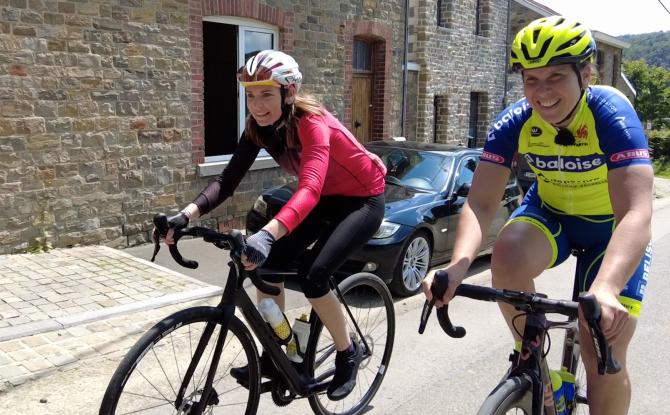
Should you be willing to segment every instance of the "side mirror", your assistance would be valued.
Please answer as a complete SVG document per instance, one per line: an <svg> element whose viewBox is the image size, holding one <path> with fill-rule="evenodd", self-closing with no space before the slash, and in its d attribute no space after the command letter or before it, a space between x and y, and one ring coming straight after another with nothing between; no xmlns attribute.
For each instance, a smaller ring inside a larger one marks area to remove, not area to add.
<svg viewBox="0 0 670 415"><path fill-rule="evenodd" d="M467 182L461 185L455 192L456 196L463 197L467 197L469 193L471 187L471 183Z"/></svg>

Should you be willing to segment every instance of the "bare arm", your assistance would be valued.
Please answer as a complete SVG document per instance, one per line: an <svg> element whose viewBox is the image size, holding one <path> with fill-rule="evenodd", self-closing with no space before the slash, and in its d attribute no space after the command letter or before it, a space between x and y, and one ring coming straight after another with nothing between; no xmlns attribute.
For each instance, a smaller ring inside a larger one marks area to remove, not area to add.
<svg viewBox="0 0 670 415"><path fill-rule="evenodd" d="M510 172L509 168L486 162L480 162L477 166L470 191L461 213L457 227L454 250L449 265L444 269L450 276L450 285L442 301L436 301L436 305L440 306L452 298L456 287L464 278L466 272L479 250L482 242L483 236L487 231L499 207ZM430 289L433 279L432 275L423 280L422 287L428 299L433 298Z"/></svg>
<svg viewBox="0 0 670 415"><path fill-rule="evenodd" d="M590 289L598 298L603 307L603 319L601 323L605 335L611 339L616 339L628 316L627 310L618 302L618 295L639 264L646 247L651 239L651 228L653 171L650 165L636 165L615 169L609 172L608 177L610 197L616 222L616 227L608 245L599 271Z"/></svg>

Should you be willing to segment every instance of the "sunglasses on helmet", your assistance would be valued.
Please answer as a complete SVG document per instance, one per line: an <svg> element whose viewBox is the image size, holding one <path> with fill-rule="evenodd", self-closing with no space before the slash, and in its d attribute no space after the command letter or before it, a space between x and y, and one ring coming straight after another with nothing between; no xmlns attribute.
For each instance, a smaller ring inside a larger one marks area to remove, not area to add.
<svg viewBox="0 0 670 415"><path fill-rule="evenodd" d="M237 72L237 79L241 84L243 86L274 86L279 87L280 85L272 77L272 70L262 66L258 67L254 74L249 74L247 70L246 65L239 68Z"/></svg>

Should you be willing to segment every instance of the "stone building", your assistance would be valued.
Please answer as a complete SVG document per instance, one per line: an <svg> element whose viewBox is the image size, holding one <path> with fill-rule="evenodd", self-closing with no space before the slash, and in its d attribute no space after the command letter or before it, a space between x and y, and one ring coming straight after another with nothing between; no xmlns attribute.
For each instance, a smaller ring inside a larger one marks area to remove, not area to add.
<svg viewBox="0 0 670 415"><path fill-rule="evenodd" d="M445 142L474 145L485 137L488 124L503 107L507 42L507 20L508 0L410 0L410 35L409 60L416 63L418 69L417 82L411 86L416 88L416 101L412 101L408 107L417 106L415 111L409 110L409 118L417 116L416 128L406 128L408 138L426 142Z"/></svg>
<svg viewBox="0 0 670 415"><path fill-rule="evenodd" d="M481 145L490 121L513 97L518 84L506 72L509 35L522 24L552 11L527 0L0 0L0 245L0 253L99 243L120 247L148 242L153 213L174 211L191 201L226 165L240 135L245 117L244 96L235 79L235 71L256 50L275 47L294 55L304 74L304 90L314 95L363 142L400 136L419 141ZM243 227L244 216L262 190L288 181L269 157L260 155L232 198L204 218L206 225ZM602 48L603 81L618 79L622 42L601 34L610 47Z"/></svg>
<svg viewBox="0 0 670 415"><path fill-rule="evenodd" d="M239 91L234 72L251 53L262 48L279 48L295 55L305 75L305 90L311 92L356 132L361 140L378 139L398 134L401 96L404 19L402 0L76 0L0 0L0 229L0 253L98 243L121 247L148 241L153 213L183 207L222 169L235 146L244 114L244 96ZM205 219L213 226L242 226L246 212L262 189L286 181L268 158L259 157L235 195Z"/></svg>

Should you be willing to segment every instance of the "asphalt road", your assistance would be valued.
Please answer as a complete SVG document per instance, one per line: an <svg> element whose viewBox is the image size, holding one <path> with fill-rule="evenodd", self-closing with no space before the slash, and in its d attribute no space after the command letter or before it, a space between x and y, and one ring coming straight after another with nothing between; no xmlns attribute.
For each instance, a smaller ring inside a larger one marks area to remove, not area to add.
<svg viewBox="0 0 670 415"><path fill-rule="evenodd" d="M368 414L474 414L483 399L495 385L508 366L507 357L512 347L512 341L496 305L458 298L450 304L450 313L454 323L465 326L469 333L463 339L452 339L442 333L435 318L431 319L424 335L418 335L417 331L423 296L419 295L406 299L395 299L396 335L393 354L384 382L368 409ZM633 388L633 398L629 414L655 414L668 413L665 395L670 386L670 350L667 346L670 330L667 320L670 315L670 279L666 277L670 271L670 206L655 211L652 229L655 255L638 328L629 350L629 365ZM0 414L96 414L100 400L108 381L119 361L113 360L98 361L84 364L23 385L0 395ZM537 289L554 297L569 297L575 261L568 261L537 278ZM313 413L304 398L284 408L275 407L268 395L262 395L259 414L301 415ZM479 261L484 271L471 277L469 282L487 285L490 278L483 261ZM561 342L560 333L552 336L553 351L557 351ZM558 363L552 354L549 360Z"/></svg>

